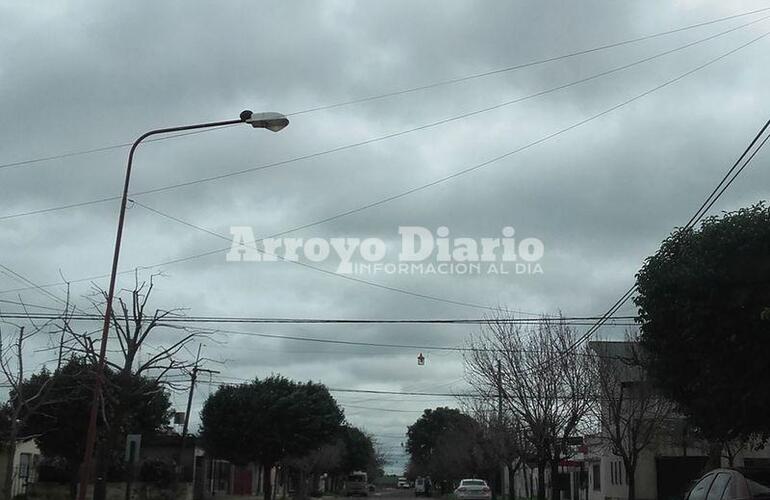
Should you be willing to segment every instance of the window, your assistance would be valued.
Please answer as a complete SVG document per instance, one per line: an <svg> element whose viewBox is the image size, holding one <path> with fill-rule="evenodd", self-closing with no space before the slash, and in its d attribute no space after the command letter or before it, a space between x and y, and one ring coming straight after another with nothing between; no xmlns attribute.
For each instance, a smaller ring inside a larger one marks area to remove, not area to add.
<svg viewBox="0 0 770 500"><path fill-rule="evenodd" d="M705 500L707 494L711 484L714 479L714 475L710 474L705 477L696 483L688 495L687 500Z"/></svg>
<svg viewBox="0 0 770 500"><path fill-rule="evenodd" d="M600 463L596 463L598 464L593 464L592 470L593 486L594 491L601 491L601 467Z"/></svg>
<svg viewBox="0 0 770 500"><path fill-rule="evenodd" d="M619 485L623 483L623 465L621 461L614 461L610 463L611 467L611 484L615 485Z"/></svg>
<svg viewBox="0 0 770 500"><path fill-rule="evenodd" d="M715 479L709 490L707 497L707 500L720 500L728 485L730 481L731 477L728 473L724 473L717 474Z"/></svg>
<svg viewBox="0 0 770 500"><path fill-rule="evenodd" d="M18 474L20 478L27 478L29 477L31 458L31 453L20 453L19 459Z"/></svg>

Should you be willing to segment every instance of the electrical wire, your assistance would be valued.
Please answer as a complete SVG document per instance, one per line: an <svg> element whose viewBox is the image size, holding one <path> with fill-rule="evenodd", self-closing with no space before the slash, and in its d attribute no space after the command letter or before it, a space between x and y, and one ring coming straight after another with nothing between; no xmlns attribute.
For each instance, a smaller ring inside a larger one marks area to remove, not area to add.
<svg viewBox="0 0 770 500"><path fill-rule="evenodd" d="M458 83L535 66L601 51L681 32L763 12L770 10L770 6L746 12L731 15L711 20L638 37L546 58L534 60L505 67L455 78L371 96L331 104L315 106L289 113L285 116L294 116L387 98ZM117 144L71 152L61 153L18 161L0 164L0 169L26 165L42 162L130 147L133 142L126 142ZM167 140L178 137L213 131L215 129L205 129L149 139L144 142L153 142Z"/></svg>
<svg viewBox="0 0 770 500"><path fill-rule="evenodd" d="M324 150L306 154L271 163L182 182L170 184L165 186L129 193L132 198L220 180L265 170L297 162L320 157L364 146L436 127L505 107L565 89L619 72L714 39L763 21L769 18L770 15L698 40L625 64L564 84L553 87L491 106L456 115L411 128ZM119 200L121 196L112 196L90 200L0 216L0 221L82 207Z"/></svg>
<svg viewBox="0 0 770 500"><path fill-rule="evenodd" d="M222 316L165 316L161 323L230 323L253 324L364 324L397 325L407 324L418 325L485 325L492 321L496 323L515 324L534 324L557 321L564 324L575 325L592 324L592 321L600 318L600 316L544 316L528 318L508 318L491 320L487 318L436 318L432 319L410 318L388 319L360 318L273 318ZM39 313L20 311L4 312L4 316L12 319L32 319L51 320L59 318L60 314ZM72 321L88 321L103 320L103 315L92 313L67 315ZM634 316L614 316L609 320L618 321L628 321L621 326L633 325ZM0 300L0 302L16 304L32 307L41 307L52 310L58 309L51 307L28 305L23 302Z"/></svg>
<svg viewBox="0 0 770 500"><path fill-rule="evenodd" d="M324 344L344 345L362 347L371 347L395 349L404 349L414 351L421 350L429 352L432 351L448 351L464 353L467 352L505 352L504 350L491 348L478 348L467 346L450 346L407 344L383 343L352 341L337 339L321 338L279 334L216 328L218 329L197 328L196 331L212 335L221 334L262 338ZM602 355L597 354L589 356L596 358L627 359L627 357L611 355ZM546 352L534 350L524 349L520 352Z"/></svg>
<svg viewBox="0 0 770 500"><path fill-rule="evenodd" d="M708 211L749 164L770 138L770 134L760 142L758 147L751 151L770 125L769 119L744 150L733 165L728 170L712 192L707 197L682 230L686 230L692 228L700 222ZM615 314L634 294L639 287L635 284L624 293L603 316L572 344L565 350L563 355L567 355L586 341L600 328L605 324L607 318ZM736 170L737 166L743 162L742 166Z"/></svg>
<svg viewBox="0 0 770 500"><path fill-rule="evenodd" d="M596 114L588 117L521 147L457 172L400 193L324 219L314 225L334 220L378 206L432 187L485 167L527 149L556 137L578 127L591 122L685 78L709 66L770 35L770 31L750 40L699 65L692 69ZM371 286L426 299L453 304L479 308L490 309L489 307L476 304L460 303L434 296L412 292L345 275L335 273L319 267L296 261L287 261L322 273ZM231 241L229 237L196 225L169 214L135 201L137 206L173 221L216 237ZM263 254L264 250L258 249Z"/></svg>
<svg viewBox="0 0 770 500"><path fill-rule="evenodd" d="M543 137L526 145L465 169L389 197L338 214L313 223L302 226L304 228L342 218L410 195L482 168L534 146L540 144L610 113L687 77L719 61L768 36L770 32L765 33L746 42L682 74L633 97L591 116ZM486 306L458 301L410 291L336 273L304 263L292 261L291 262L329 275L379 288L420 298L457 305L483 309L493 309ZM223 236L142 204L135 202L139 206L179 223L202 231L217 237ZM230 248L230 246L218 251L211 251L141 268L146 269L187 261L204 256L215 254Z"/></svg>

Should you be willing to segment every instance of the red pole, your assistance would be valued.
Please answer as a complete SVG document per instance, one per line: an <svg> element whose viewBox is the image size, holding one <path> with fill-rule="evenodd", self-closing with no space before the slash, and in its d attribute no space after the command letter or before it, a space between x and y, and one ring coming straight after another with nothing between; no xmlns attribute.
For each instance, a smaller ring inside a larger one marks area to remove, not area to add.
<svg viewBox="0 0 770 500"><path fill-rule="evenodd" d="M140 136L132 145L129 153L121 203L109 285L108 289L100 347L99 357L96 369L92 402L90 410L84 457L78 494L78 500L85 500L92 464L92 459L95 446L98 409L103 383L103 376L106 363L106 352L115 286L125 217L133 158L136 148L147 137L158 134L188 130L222 126L242 123L245 119L232 120L153 130Z"/></svg>

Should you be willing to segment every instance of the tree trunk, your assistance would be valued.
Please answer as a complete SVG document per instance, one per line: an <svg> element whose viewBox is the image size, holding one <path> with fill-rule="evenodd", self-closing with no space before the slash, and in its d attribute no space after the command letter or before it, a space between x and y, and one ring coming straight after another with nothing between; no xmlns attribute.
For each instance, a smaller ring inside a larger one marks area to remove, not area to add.
<svg viewBox="0 0 770 500"><path fill-rule="evenodd" d="M546 462L539 462L537 466L538 479L537 492L537 500L546 500L545 481L545 470Z"/></svg>
<svg viewBox="0 0 770 500"><path fill-rule="evenodd" d="M320 482L320 473L318 472L313 472L311 476L310 493L312 495L322 489L319 484Z"/></svg>
<svg viewBox="0 0 770 500"><path fill-rule="evenodd" d="M67 459L69 468L69 494L70 492L69 500L75 500L77 497L79 486L83 472L83 465L77 461L82 459L82 455L76 458L71 458Z"/></svg>
<svg viewBox="0 0 770 500"><path fill-rule="evenodd" d="M272 487L273 489L272 480L272 472L273 464L263 464L263 472L264 476L263 481L263 496L264 500L272 500Z"/></svg>
<svg viewBox="0 0 770 500"><path fill-rule="evenodd" d="M527 469L529 468L525 466L522 470L524 479L524 494L528 499L532 498L532 471Z"/></svg>
<svg viewBox="0 0 770 500"><path fill-rule="evenodd" d="M12 488L14 468L14 460L16 449L17 426L12 424L10 433L7 444L4 451L6 452L7 460L5 472L5 481L3 486L2 495L3 500L11 500L12 496Z"/></svg>
<svg viewBox="0 0 770 500"><path fill-rule="evenodd" d="M722 447L722 443L714 441L716 442L709 442L708 451L708 461L706 466L706 470L712 470L721 467Z"/></svg>
<svg viewBox="0 0 770 500"><path fill-rule="evenodd" d="M105 444L103 443L97 443L96 464L96 476L94 479L93 496L93 500L106 500L106 492L107 474L108 466L106 457Z"/></svg>
<svg viewBox="0 0 770 500"><path fill-rule="evenodd" d="M97 441L96 446L96 476L94 479L93 500L106 500L107 496L107 489L108 475L111 469L112 464L113 452L116 448L118 439L118 434L115 421L108 432L104 440Z"/></svg>
<svg viewBox="0 0 770 500"><path fill-rule="evenodd" d="M558 479L559 469L559 463L558 459L553 459L550 464L550 470L551 496L551 500L559 500L560 496L559 495L560 490L559 489Z"/></svg>
<svg viewBox="0 0 770 500"><path fill-rule="evenodd" d="M628 487L628 500L636 500L636 460L630 458L627 460L623 460L623 467L626 471L626 484Z"/></svg>
<svg viewBox="0 0 770 500"><path fill-rule="evenodd" d="M295 495L295 500L307 500L307 475L305 471L301 469L298 469L298 482Z"/></svg>
<svg viewBox="0 0 770 500"><path fill-rule="evenodd" d="M628 500L636 500L636 479L633 472L626 471L626 481L628 484Z"/></svg>
<svg viewBox="0 0 770 500"><path fill-rule="evenodd" d="M517 461L514 466L514 462L508 463L509 473L508 496L507 500L516 500L516 487L515 489L516 481L516 475L522 462Z"/></svg>

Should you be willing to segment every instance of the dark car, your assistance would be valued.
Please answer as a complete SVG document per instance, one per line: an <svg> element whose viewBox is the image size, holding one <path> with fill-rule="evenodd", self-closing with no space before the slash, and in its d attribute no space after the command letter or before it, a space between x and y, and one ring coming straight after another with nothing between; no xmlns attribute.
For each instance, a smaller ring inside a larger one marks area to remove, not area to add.
<svg viewBox="0 0 770 500"><path fill-rule="evenodd" d="M697 481L687 494L685 500L719 500L770 499L770 469L756 469L718 469L710 471Z"/></svg>

